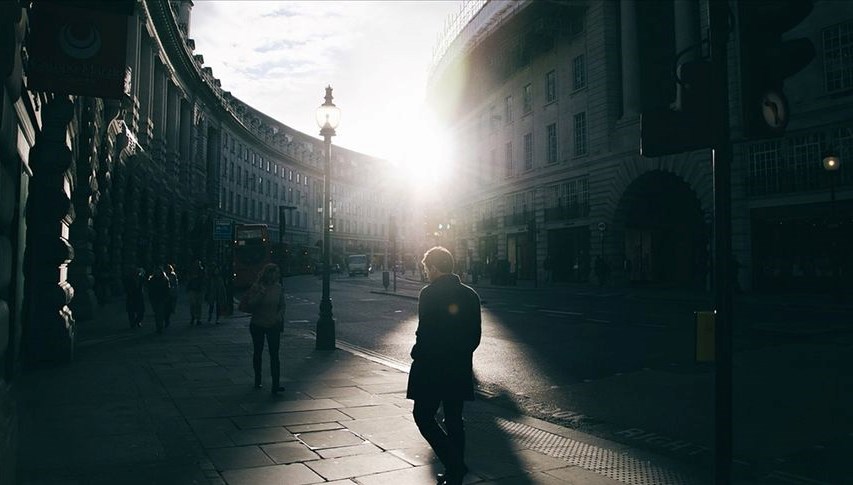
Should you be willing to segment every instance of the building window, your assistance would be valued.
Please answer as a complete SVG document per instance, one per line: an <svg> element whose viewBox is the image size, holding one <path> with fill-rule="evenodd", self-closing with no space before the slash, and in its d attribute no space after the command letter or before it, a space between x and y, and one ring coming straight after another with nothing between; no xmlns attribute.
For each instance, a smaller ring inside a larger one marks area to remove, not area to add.
<svg viewBox="0 0 853 485"><path fill-rule="evenodd" d="M512 177L514 173L514 168L512 146L512 142L507 142L505 145L505 177Z"/></svg>
<svg viewBox="0 0 853 485"><path fill-rule="evenodd" d="M506 96L504 109L505 123L509 124L513 122L512 101L512 95Z"/></svg>
<svg viewBox="0 0 853 485"><path fill-rule="evenodd" d="M523 113L529 113L532 109L533 103L533 99L532 84L526 84L523 89Z"/></svg>
<svg viewBox="0 0 853 485"><path fill-rule="evenodd" d="M578 90L584 88L586 84L585 59L585 55L579 55L573 59L573 89Z"/></svg>
<svg viewBox="0 0 853 485"><path fill-rule="evenodd" d="M489 107L489 124L490 132L493 133L497 130L498 124L499 116L496 115L496 110L494 105Z"/></svg>
<svg viewBox="0 0 853 485"><path fill-rule="evenodd" d="M490 152L489 181L494 181L497 177L497 171L498 173L497 164L497 158L496 149L492 149Z"/></svg>
<svg viewBox="0 0 853 485"><path fill-rule="evenodd" d="M587 151L587 129L585 115L585 111L574 115L574 139L575 155L578 156L586 155Z"/></svg>
<svg viewBox="0 0 853 485"><path fill-rule="evenodd" d="M551 102L556 101L557 97L556 71L551 69L546 75L546 95L547 102Z"/></svg>
<svg viewBox="0 0 853 485"><path fill-rule="evenodd" d="M759 195L770 194L779 192L779 176L780 168L783 164L780 140L757 143L749 147L748 155L749 165L749 175L748 190L751 195Z"/></svg>
<svg viewBox="0 0 853 485"><path fill-rule="evenodd" d="M547 159L548 163L555 163L558 161L557 128L557 124L548 124L547 127Z"/></svg>
<svg viewBox="0 0 853 485"><path fill-rule="evenodd" d="M822 39L824 55L824 65L826 88L827 92L833 92L853 88L853 21L848 21L828 28L823 31Z"/></svg>
<svg viewBox="0 0 853 485"><path fill-rule="evenodd" d="M528 133L524 135L524 166L525 170L529 170L533 168L533 144L532 133Z"/></svg>

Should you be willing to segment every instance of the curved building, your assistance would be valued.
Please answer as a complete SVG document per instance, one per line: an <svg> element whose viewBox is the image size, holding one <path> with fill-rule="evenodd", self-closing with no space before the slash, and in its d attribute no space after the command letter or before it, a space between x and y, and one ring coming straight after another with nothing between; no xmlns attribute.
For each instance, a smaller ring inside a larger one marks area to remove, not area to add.
<svg viewBox="0 0 853 485"><path fill-rule="evenodd" d="M124 277L140 267L150 269L159 264L174 263L179 272L196 259L227 264L228 242L213 240L217 224L267 223L274 237L306 252L322 240L322 140L284 125L232 96L204 63L190 35L192 0L116 0L108 2L0 1L0 275L0 483L14 483L17 412L13 398L17 381L27 378L21 369L72 360L78 333L85 335L87 322L100 317L104 303L111 309L121 308ZM349 253L379 254L385 250L389 217L380 177L386 168L385 161L335 146L333 150L333 256L340 262ZM318 86L318 106L322 101L322 86Z"/></svg>
<svg viewBox="0 0 853 485"><path fill-rule="evenodd" d="M438 43L430 79L431 99L456 137L455 170L460 176L452 207L457 224L456 253L469 256L463 263L501 282L529 280L538 284L581 282L709 288L714 184L709 149L645 159L639 155L640 113L668 107L677 97L673 71L678 52L680 62L707 56L708 3L704 1L490 1L466 1ZM802 71L785 81L793 117L784 136L760 141L744 140L740 115L740 63L737 31L729 37L730 111L734 157L732 166L733 250L740 287L775 291L826 290L840 273L850 283L851 256L822 248L849 246L853 240L850 166L829 174L820 165L823 151L835 148L849 166L852 143L849 118L842 114L851 108L850 58L841 54L849 45L850 12L837 2L816 2L812 13L787 36L808 36L817 49L817 57ZM808 227L813 237L800 237Z"/></svg>

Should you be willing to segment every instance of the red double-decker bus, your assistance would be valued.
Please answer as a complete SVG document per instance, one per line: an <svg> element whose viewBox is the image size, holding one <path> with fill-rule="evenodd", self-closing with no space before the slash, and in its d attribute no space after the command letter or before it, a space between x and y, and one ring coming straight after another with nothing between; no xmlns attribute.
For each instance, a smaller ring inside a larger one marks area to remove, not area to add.
<svg viewBox="0 0 853 485"><path fill-rule="evenodd" d="M273 261L271 244L269 238L268 228L266 224L236 224L234 231L233 266L233 288L247 288L255 281L260 270L267 264Z"/></svg>

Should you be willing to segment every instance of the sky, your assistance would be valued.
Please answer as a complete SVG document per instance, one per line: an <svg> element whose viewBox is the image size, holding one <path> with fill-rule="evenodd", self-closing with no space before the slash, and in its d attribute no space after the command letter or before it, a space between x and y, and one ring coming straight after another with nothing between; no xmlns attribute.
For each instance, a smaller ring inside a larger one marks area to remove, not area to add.
<svg viewBox="0 0 853 485"><path fill-rule="evenodd" d="M433 50L449 16L459 10L461 2L448 0L434 1L244 1L195 0L189 34L195 41L195 53L203 55L204 65L212 68L214 76L221 80L223 89L260 111L297 130L319 138L315 117L316 108L322 104L326 85L332 85L335 104L341 109L341 120L332 143L366 154L379 157L421 174L440 157L445 145L424 101L426 81Z"/></svg>

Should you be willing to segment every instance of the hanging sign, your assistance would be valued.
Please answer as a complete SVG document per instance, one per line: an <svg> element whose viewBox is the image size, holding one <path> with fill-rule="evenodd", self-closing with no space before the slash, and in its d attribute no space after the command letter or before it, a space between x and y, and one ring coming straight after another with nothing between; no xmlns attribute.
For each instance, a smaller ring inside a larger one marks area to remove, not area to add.
<svg viewBox="0 0 853 485"><path fill-rule="evenodd" d="M31 30L28 47L29 61L26 70L28 88L37 91L104 98L121 99L130 92L130 70L126 63L127 29L128 17L120 10L113 8L95 8L100 2L60 2L38 1L33 4L30 16ZM106 5L127 3L127 1L105 2Z"/></svg>

